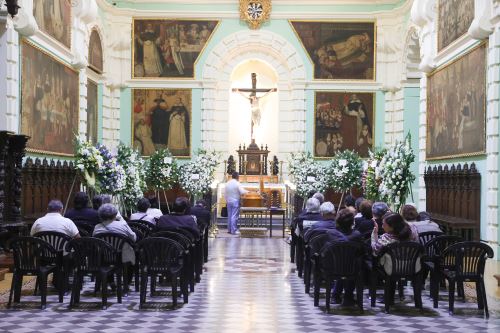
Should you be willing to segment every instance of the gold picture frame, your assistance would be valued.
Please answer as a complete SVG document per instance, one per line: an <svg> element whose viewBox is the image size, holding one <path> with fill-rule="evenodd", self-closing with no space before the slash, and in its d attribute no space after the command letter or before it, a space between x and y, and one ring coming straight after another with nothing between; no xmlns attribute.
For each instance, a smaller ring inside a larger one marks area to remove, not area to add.
<svg viewBox="0 0 500 333"><path fill-rule="evenodd" d="M313 80L330 81L351 81L372 82L376 81L377 26L377 20L288 20L291 27L308 57L313 67ZM352 38L358 40L359 47L351 52L344 51L339 47L345 44L357 44L346 41ZM346 30L339 34L339 39L334 41L334 34L329 37L321 35L319 37L315 34L321 33L329 29L332 34L335 29ZM362 78L367 74L362 74L362 70L371 72L368 78ZM367 37L370 42L371 47L367 50ZM349 69L360 73L348 73Z"/></svg>
<svg viewBox="0 0 500 333"><path fill-rule="evenodd" d="M203 53L206 47L210 42L220 23L220 20L197 19L169 19L158 17L150 18L134 17L132 20L132 66L131 71L133 79L163 80L167 79L188 80L196 78L196 66L200 57ZM146 66L145 60L144 49L140 50L137 44L145 44L144 40L146 40L149 49L147 58L149 66ZM145 29L142 33L144 37L137 36L136 31L141 26L146 26L150 23L150 27ZM185 31L188 24L191 28L190 32ZM202 24L201 31L196 30L198 26ZM142 51L142 63L137 60L141 57ZM160 24L164 24L156 27L152 24ZM165 45L168 37L169 45ZM162 43L159 49L157 44ZM201 41L197 44L197 38ZM198 32L200 37L196 37Z"/></svg>
<svg viewBox="0 0 500 333"><path fill-rule="evenodd" d="M363 158L369 158L368 153L369 149L373 150L375 143L376 98L376 92L364 91L349 91L317 90L314 96L314 118L313 155L315 159L329 159L333 157L337 151L341 151L347 149L355 151ZM354 137L349 133L354 129L356 134ZM344 117L356 117L356 120ZM320 109L324 111L320 114Z"/></svg>
<svg viewBox="0 0 500 333"><path fill-rule="evenodd" d="M439 160L482 155L486 154L486 116L487 42L476 45L461 56L443 65L427 75L426 122L426 160ZM452 83L448 88L447 83Z"/></svg>
<svg viewBox="0 0 500 333"><path fill-rule="evenodd" d="M131 144L144 156L150 156L154 151L164 148L168 148L174 157L181 158L191 158L192 142L192 89L152 88L133 88L131 95L132 100L131 117Z"/></svg>
<svg viewBox="0 0 500 333"><path fill-rule="evenodd" d="M74 135L79 132L79 72L24 38L21 43L21 133L31 136L27 144L27 152L64 156L74 156ZM68 74L64 78L63 73Z"/></svg>

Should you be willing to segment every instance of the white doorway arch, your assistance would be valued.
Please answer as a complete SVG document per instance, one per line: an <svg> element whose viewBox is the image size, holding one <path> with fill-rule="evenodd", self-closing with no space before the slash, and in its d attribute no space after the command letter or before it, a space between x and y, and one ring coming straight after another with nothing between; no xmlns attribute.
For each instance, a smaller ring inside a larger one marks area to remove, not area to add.
<svg viewBox="0 0 500 333"><path fill-rule="evenodd" d="M302 59L292 44L279 35L268 31L249 31L235 32L221 40L210 52L204 64L201 78L203 86L201 118L201 147L205 149L214 149L222 153L224 159L235 152L229 150L228 140L229 130L229 103L231 83L231 74L238 65L246 61L257 60L267 63L276 71L278 77L279 119L278 142L278 151L273 151L270 155L277 155L279 160L284 160L290 152L304 151L306 142L306 101L305 91L306 73ZM219 174L223 173L222 167Z"/></svg>

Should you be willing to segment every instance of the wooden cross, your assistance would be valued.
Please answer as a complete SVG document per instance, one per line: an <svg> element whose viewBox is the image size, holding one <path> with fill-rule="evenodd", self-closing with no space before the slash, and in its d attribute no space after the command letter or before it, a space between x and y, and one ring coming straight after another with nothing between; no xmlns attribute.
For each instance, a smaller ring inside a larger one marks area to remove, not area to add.
<svg viewBox="0 0 500 333"><path fill-rule="evenodd" d="M233 88L232 91L234 92L238 92L245 97L249 99L252 107L252 112L257 111L259 112L258 116L260 117L260 108L257 110L253 110L254 108L258 108L259 99L263 97L272 92L276 92L278 90L275 88L263 88L257 89L257 82L256 73L251 73L252 84L252 88ZM254 123L254 115L252 114L251 127L251 136L252 142L254 139L254 133L253 129L255 124ZM263 93L265 94L257 98L257 93ZM248 92L250 93L247 97L244 93Z"/></svg>

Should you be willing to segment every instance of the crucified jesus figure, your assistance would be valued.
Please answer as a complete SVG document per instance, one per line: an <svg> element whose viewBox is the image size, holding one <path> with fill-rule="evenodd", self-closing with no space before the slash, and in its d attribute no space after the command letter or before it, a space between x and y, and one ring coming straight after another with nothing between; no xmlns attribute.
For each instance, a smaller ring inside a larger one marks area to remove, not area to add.
<svg viewBox="0 0 500 333"><path fill-rule="evenodd" d="M232 91L237 92L249 100L251 105L251 140L255 139L254 136L254 126L258 126L260 123L261 116L259 100L272 92L276 92L277 90L276 88L264 89L256 89L256 73L252 73L252 89L245 88L241 89L242 88L233 88ZM258 93L264 93L264 95L260 96L255 95ZM245 92L249 92L249 95L245 94Z"/></svg>

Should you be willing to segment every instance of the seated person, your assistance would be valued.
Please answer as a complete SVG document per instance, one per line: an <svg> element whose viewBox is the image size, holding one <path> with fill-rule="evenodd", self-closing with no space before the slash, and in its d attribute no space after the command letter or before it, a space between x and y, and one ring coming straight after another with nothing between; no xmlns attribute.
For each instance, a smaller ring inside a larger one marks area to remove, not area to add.
<svg viewBox="0 0 500 333"><path fill-rule="evenodd" d="M187 230L193 235L194 239L200 239L200 231L194 217L190 215L185 214L189 206L189 200L185 197L178 197L175 201L173 206L173 210L171 214L161 216L157 223L157 228L160 230L170 231L174 231L179 228Z"/></svg>
<svg viewBox="0 0 500 333"><path fill-rule="evenodd" d="M356 223L356 219L361 218L362 215L360 211L360 206L363 201L365 201L365 198L361 196L355 200L355 206L356 212L355 217L355 221Z"/></svg>
<svg viewBox="0 0 500 333"><path fill-rule="evenodd" d="M385 231L386 232L379 237L378 225L374 220L374 227L371 238L371 247L374 256L378 256L382 249L388 245L397 242L412 241L419 242L418 233L415 226L406 223L401 215L396 213L387 213L383 218L382 226ZM386 273L391 275L392 269L392 263L389 255L385 254L379 261L380 265L383 266Z"/></svg>
<svg viewBox="0 0 500 333"><path fill-rule="evenodd" d="M359 204L359 209L361 217L355 219L354 229L358 230L363 236L367 235L367 237L370 237L373 227L372 202L368 200L364 200Z"/></svg>
<svg viewBox="0 0 500 333"><path fill-rule="evenodd" d="M406 222L411 225L414 225L419 233L427 232L432 231L442 232L438 224L428 219L421 221L417 221L419 215L415 206L410 204L407 204L402 207L402 215Z"/></svg>
<svg viewBox="0 0 500 333"><path fill-rule="evenodd" d="M306 203L306 209L305 207L306 212L300 215L294 219L293 225L295 226L294 231L297 236L303 234L304 230L303 225L304 221L322 221L323 218L319 211L320 205L320 201L315 198L309 198Z"/></svg>
<svg viewBox="0 0 500 333"><path fill-rule="evenodd" d="M128 238L133 242L137 241L136 240L136 235L130 228L126 222L122 219L117 220L118 210L113 204L109 203L105 203L99 208L98 212L101 222L94 227L93 236L103 233L113 233L122 235ZM124 263L131 262L133 265L135 262L135 254L133 248L129 244L125 244L122 250L122 262Z"/></svg>
<svg viewBox="0 0 500 333"><path fill-rule="evenodd" d="M99 223L99 219L97 211L98 210L88 207L89 202L89 198L86 192L76 192L74 199L74 208L67 211L65 217L72 220L85 221L94 226Z"/></svg>
<svg viewBox="0 0 500 333"><path fill-rule="evenodd" d="M100 195L96 195L93 200L93 205L94 209L98 210L103 204L110 204L112 203L112 199L111 195L105 194L98 194ZM125 221L119 211L117 211L116 220L121 220L125 222Z"/></svg>
<svg viewBox="0 0 500 333"><path fill-rule="evenodd" d="M148 208L146 212L149 216L153 216L153 218L158 218L162 216L164 216L163 215L162 211L157 207L159 207L159 203L157 197L155 196L149 196L148 199L150 203L150 208Z"/></svg>
<svg viewBox="0 0 500 333"><path fill-rule="evenodd" d="M51 200L48 205L47 212L45 216L40 218L36 220L31 229L30 233L31 237L40 232L50 231L62 233L67 235L73 238L78 238L80 237L78 229L72 220L69 219L62 216L63 209L63 205L61 201L57 200Z"/></svg>
<svg viewBox="0 0 500 333"><path fill-rule="evenodd" d="M326 232L330 229L335 228L335 207L331 202L327 201L320 205L320 213L322 216L323 220L318 222L310 227L304 234L304 241L307 243L311 239L316 236Z"/></svg>
<svg viewBox="0 0 500 333"><path fill-rule="evenodd" d="M355 211L355 205L356 199L351 195L349 194L345 196L344 201L344 208L347 208L352 207Z"/></svg>
<svg viewBox="0 0 500 333"><path fill-rule="evenodd" d="M138 212L131 214L130 219L131 220L136 220L145 221L150 223L154 225L156 224L156 222L153 216L147 214L147 211L150 207L150 202L149 200L145 198L140 198L137 204L137 208Z"/></svg>
<svg viewBox="0 0 500 333"><path fill-rule="evenodd" d="M346 208L339 211L337 215L335 228L327 231L329 238L328 243L352 241L358 241L362 244L362 237L358 230L353 230L354 219L354 215L351 210ZM355 281L350 281L336 280L333 292L333 297L334 303L340 303L341 295L343 290L345 291L342 305L346 306L350 306L354 305L354 300L353 293L355 286Z"/></svg>
<svg viewBox="0 0 500 333"><path fill-rule="evenodd" d="M376 222L378 227L378 231L379 235L383 234L385 232L383 228L382 227L382 221L384 216L388 211L389 213L389 208L387 204L384 202L374 202L372 206L372 221Z"/></svg>
<svg viewBox="0 0 500 333"><path fill-rule="evenodd" d="M323 204L325 199L323 194L319 192L317 192L313 194L312 198L313 198L317 199L320 203L320 205Z"/></svg>
<svg viewBox="0 0 500 333"><path fill-rule="evenodd" d="M101 233L113 233L120 234L127 237L132 241L136 242L136 235L130 228L126 222L122 219L116 219L119 213L117 209L113 204L109 203L105 203L100 206L98 212L101 222L94 227L93 236L97 235Z"/></svg>
<svg viewBox="0 0 500 333"><path fill-rule="evenodd" d="M200 228L200 229L208 227L210 223L211 216L210 212L207 208L206 205L206 201L202 199L198 200L197 199L195 206L191 207L189 210L189 214L195 216L196 218L197 223Z"/></svg>

